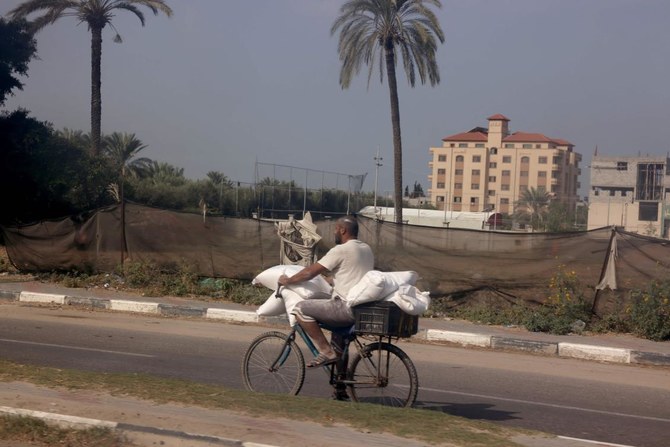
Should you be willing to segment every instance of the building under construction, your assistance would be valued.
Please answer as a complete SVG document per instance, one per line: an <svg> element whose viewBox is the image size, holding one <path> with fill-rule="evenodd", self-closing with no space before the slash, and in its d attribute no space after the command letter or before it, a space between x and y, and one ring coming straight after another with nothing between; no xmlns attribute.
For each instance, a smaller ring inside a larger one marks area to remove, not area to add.
<svg viewBox="0 0 670 447"><path fill-rule="evenodd" d="M591 164L591 186L589 197L588 229L615 225L623 228L627 231L649 236L668 238L670 223L668 212L668 196L667 192L670 187L670 181L664 181L668 174L669 159L665 156L599 156L595 154Z"/></svg>

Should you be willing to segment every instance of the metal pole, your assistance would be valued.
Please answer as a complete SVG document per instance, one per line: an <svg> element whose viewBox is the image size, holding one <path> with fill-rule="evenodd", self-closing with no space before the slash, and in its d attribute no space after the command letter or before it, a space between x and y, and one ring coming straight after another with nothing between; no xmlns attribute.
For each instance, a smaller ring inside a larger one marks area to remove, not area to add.
<svg viewBox="0 0 670 447"><path fill-rule="evenodd" d="M381 159L382 161L382 157L379 156L379 147L378 145L376 156L374 157L376 169L375 172L375 177L374 198L374 212L376 216L377 210L377 199L378 177L378 171L380 166L382 166Z"/></svg>

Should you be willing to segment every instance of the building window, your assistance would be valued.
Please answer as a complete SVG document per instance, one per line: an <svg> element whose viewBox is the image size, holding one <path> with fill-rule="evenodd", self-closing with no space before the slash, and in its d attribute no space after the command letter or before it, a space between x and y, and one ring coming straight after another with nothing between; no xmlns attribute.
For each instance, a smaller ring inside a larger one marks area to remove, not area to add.
<svg viewBox="0 0 670 447"><path fill-rule="evenodd" d="M468 147L467 143L459 143L458 146L460 148L466 148Z"/></svg>
<svg viewBox="0 0 670 447"><path fill-rule="evenodd" d="M496 180L496 176L489 176L488 179L489 182L496 182L497 178Z"/></svg>
<svg viewBox="0 0 670 447"><path fill-rule="evenodd" d="M537 192L544 193L546 192L546 187L544 186L538 186L537 188Z"/></svg>
<svg viewBox="0 0 670 447"><path fill-rule="evenodd" d="M528 171L520 171L520 177L528 177L529 173Z"/></svg>
<svg viewBox="0 0 670 447"><path fill-rule="evenodd" d="M450 147L454 148L455 147L455 143L450 143Z"/></svg>
<svg viewBox="0 0 670 447"><path fill-rule="evenodd" d="M547 174L547 172L545 171L539 171L538 174L538 178L546 178Z"/></svg>
<svg viewBox="0 0 670 447"><path fill-rule="evenodd" d="M477 183L472 183L471 185L471 189L474 190L479 190L480 185Z"/></svg>
<svg viewBox="0 0 670 447"><path fill-rule="evenodd" d="M436 196L436 202L444 202L445 200L444 196Z"/></svg>
<svg viewBox="0 0 670 447"><path fill-rule="evenodd" d="M503 156L502 161L504 163L511 163L512 159L511 161L511 156Z"/></svg>
<svg viewBox="0 0 670 447"><path fill-rule="evenodd" d="M447 155L438 155L438 162L445 162L447 161L446 156Z"/></svg>
<svg viewBox="0 0 670 447"><path fill-rule="evenodd" d="M545 156L540 156L538 159L538 163L541 164L547 164L547 157Z"/></svg>
<svg viewBox="0 0 670 447"><path fill-rule="evenodd" d="M639 202L639 210L638 221L658 221L658 206L659 202Z"/></svg>
<svg viewBox="0 0 670 447"><path fill-rule="evenodd" d="M594 196L599 196L600 194L600 188L596 187L593 188Z"/></svg>
<svg viewBox="0 0 670 447"><path fill-rule="evenodd" d="M538 149L542 148L541 147L541 144L537 144L534 146Z"/></svg>
<svg viewBox="0 0 670 447"><path fill-rule="evenodd" d="M609 192L609 196L614 197L616 195L616 191L615 189L611 189Z"/></svg>
<svg viewBox="0 0 670 447"><path fill-rule="evenodd" d="M437 170L437 174L439 175L442 175L446 174L446 170L447 169L441 168Z"/></svg>
<svg viewBox="0 0 670 447"><path fill-rule="evenodd" d="M464 161L464 157L462 155L458 155L457 157L456 155L456 162L462 162Z"/></svg>
<svg viewBox="0 0 670 447"><path fill-rule="evenodd" d="M559 174L561 174L557 171L552 171L552 177L553 179L557 179L559 178Z"/></svg>
<svg viewBox="0 0 670 447"><path fill-rule="evenodd" d="M462 183L455 183L454 185L454 189L460 190L461 188L462 190Z"/></svg>
<svg viewBox="0 0 670 447"><path fill-rule="evenodd" d="M523 164L528 164L530 160L530 158L526 156L523 157L522 156L520 162Z"/></svg>
<svg viewBox="0 0 670 447"><path fill-rule="evenodd" d="M552 185L551 187L551 191L552 193L556 193L560 191L559 190L558 185Z"/></svg>
<svg viewBox="0 0 670 447"><path fill-rule="evenodd" d="M478 202L478 197L471 197L470 200L470 204L477 204Z"/></svg>
<svg viewBox="0 0 670 447"><path fill-rule="evenodd" d="M440 189L444 189L445 187L445 183L441 182L438 182L437 184L437 188Z"/></svg>
<svg viewBox="0 0 670 447"><path fill-rule="evenodd" d="M493 169L497 168L497 163L495 162L490 162L489 164L489 168Z"/></svg>
<svg viewBox="0 0 670 447"><path fill-rule="evenodd" d="M502 172L502 176L505 177L509 177L511 172L510 170L503 170Z"/></svg>
<svg viewBox="0 0 670 447"><path fill-rule="evenodd" d="M480 170L478 169L473 169L471 173L473 177L474 176L479 176L480 174Z"/></svg>
<svg viewBox="0 0 670 447"><path fill-rule="evenodd" d="M649 163L639 163L637 166L636 200L662 200L662 190L663 178L665 170L663 164Z"/></svg>
<svg viewBox="0 0 670 447"><path fill-rule="evenodd" d="M498 150L496 147L491 147L489 153L492 155L496 155Z"/></svg>
<svg viewBox="0 0 670 447"><path fill-rule="evenodd" d="M509 198L501 198L500 200L500 204L503 205L508 205L509 203Z"/></svg>
<svg viewBox="0 0 670 447"><path fill-rule="evenodd" d="M460 203L462 202L462 198L459 196L454 196L453 201L455 203Z"/></svg>
<svg viewBox="0 0 670 447"><path fill-rule="evenodd" d="M455 169L454 173L456 174L454 175L463 175L463 169Z"/></svg>
<svg viewBox="0 0 670 447"><path fill-rule="evenodd" d="M505 143L504 146L504 148L514 148L514 144L512 143Z"/></svg>
<svg viewBox="0 0 670 447"><path fill-rule="evenodd" d="M554 156L552 159L552 163L555 164L560 164L561 160L561 157L559 156Z"/></svg>
<svg viewBox="0 0 670 447"><path fill-rule="evenodd" d="M522 144L522 148L525 149L530 149L532 148L532 144L529 144L525 143L527 144Z"/></svg>
<svg viewBox="0 0 670 447"><path fill-rule="evenodd" d="M495 196L495 190L488 190L488 196Z"/></svg>
<svg viewBox="0 0 670 447"><path fill-rule="evenodd" d="M476 163L481 162L481 156L477 155L473 155L472 160L472 161Z"/></svg>
<svg viewBox="0 0 670 447"><path fill-rule="evenodd" d="M483 148L486 146L482 143L476 143L475 146L475 148Z"/></svg>
<svg viewBox="0 0 670 447"><path fill-rule="evenodd" d="M500 187L501 191L509 191L510 189L510 185L506 184L502 184L504 185L500 185L502 186Z"/></svg>
<svg viewBox="0 0 670 447"><path fill-rule="evenodd" d="M628 169L628 163L626 162L617 162L617 170L620 171L627 171Z"/></svg>

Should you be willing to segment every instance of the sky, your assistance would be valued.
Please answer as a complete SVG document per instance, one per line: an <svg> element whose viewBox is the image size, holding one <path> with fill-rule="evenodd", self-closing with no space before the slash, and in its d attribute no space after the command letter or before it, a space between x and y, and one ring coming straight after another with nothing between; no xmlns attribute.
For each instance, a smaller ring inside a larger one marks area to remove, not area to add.
<svg viewBox="0 0 670 447"><path fill-rule="evenodd" d="M146 27L132 14L120 10L113 22L124 43L114 44L112 29L103 30L102 73L102 131L135 133L148 147L141 155L183 168L187 178L204 178L209 171L221 171L234 181L254 182L256 162L351 174L368 173L363 189L372 191L378 171L378 192L386 195L393 187L393 151L388 86L375 73L369 86L365 69L346 91L340 87L337 36L329 33L343 0L167 0L174 13L171 18L145 10ZM666 155L670 149L667 131L670 120L670 26L670 1L660 0L443 0L441 9L435 9L446 38L436 53L442 81L435 87L418 84L412 89L401 69L398 80L403 151L404 185L420 182L427 191L431 147L440 146L443 137L488 124L486 118L499 112L509 118L511 131L536 132L570 141L583 156L580 195L588 195L588 166L597 145L599 155ZM37 34L38 59L31 61L23 91L16 90L2 109L27 108L35 118L52 123L55 128L90 130L90 36L86 26L67 16ZM0 15L4 15L21 1L0 0ZM378 149L382 160L377 172L374 158Z"/></svg>

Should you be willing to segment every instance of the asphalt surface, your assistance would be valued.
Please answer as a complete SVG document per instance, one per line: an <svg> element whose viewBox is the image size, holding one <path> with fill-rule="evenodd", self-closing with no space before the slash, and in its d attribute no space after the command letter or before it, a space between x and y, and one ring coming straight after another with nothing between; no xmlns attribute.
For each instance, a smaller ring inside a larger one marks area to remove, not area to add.
<svg viewBox="0 0 670 447"><path fill-rule="evenodd" d="M463 321L420 318L419 333L413 337L434 343L483 349L514 351L537 355L577 358L588 361L641 365L670 368L670 342L655 342L626 335L590 334L560 336L528 332L521 328L478 325ZM50 284L31 281L27 282L0 282L0 303L20 303L28 305L58 305L66 307L108 310L170 316L183 316L251 323L287 325L285 317L257 317L254 307L227 303L192 300L175 297L145 297L101 288L89 289L70 289ZM101 419L84 419L83 425L95 425L111 427L134 436L159 437L165 445L261 445L228 438L209 438L205 435L195 435L181 431L166 433L154 427L138 427L128 423ZM567 438L530 438L516 440L522 445L537 447L572 447L605 444ZM58 424L76 417L58 413L32 414ZM17 413L28 411L20 408L1 407L0 412Z"/></svg>

